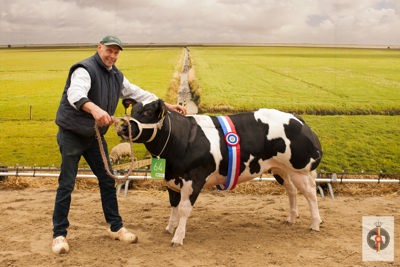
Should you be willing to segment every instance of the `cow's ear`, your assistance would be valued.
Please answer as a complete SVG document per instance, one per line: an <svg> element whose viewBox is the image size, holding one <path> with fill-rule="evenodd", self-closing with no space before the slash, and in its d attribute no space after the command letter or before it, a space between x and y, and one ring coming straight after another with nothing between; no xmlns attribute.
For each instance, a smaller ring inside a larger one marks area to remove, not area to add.
<svg viewBox="0 0 400 267"><path fill-rule="evenodd" d="M125 114L128 115L126 114L131 114L133 109L133 107L137 102L137 101L131 98L126 98L122 100L122 103L125 109Z"/></svg>
<svg viewBox="0 0 400 267"><path fill-rule="evenodd" d="M157 110L158 118L161 119L163 118L167 109L167 108L163 100L162 99L158 99L160 100L157 100L158 107Z"/></svg>
<svg viewBox="0 0 400 267"><path fill-rule="evenodd" d="M131 98L126 98L122 100L122 105L123 103L124 108L128 108L131 104L132 106L134 105L138 102L137 101Z"/></svg>

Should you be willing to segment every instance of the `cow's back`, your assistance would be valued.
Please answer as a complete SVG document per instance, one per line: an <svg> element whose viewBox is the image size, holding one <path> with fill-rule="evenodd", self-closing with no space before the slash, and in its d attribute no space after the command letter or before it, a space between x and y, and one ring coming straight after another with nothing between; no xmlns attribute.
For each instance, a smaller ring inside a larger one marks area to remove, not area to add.
<svg viewBox="0 0 400 267"><path fill-rule="evenodd" d="M273 109L260 109L254 113L254 117L261 123L268 125L269 130L266 139L270 141L274 139L282 139L285 144L285 152L279 154L278 158L280 158L284 161L288 160L294 169L305 169L314 170L318 165L322 157L322 150L320 142L316 135L304 121L304 120L289 113L287 113Z"/></svg>
<svg viewBox="0 0 400 267"><path fill-rule="evenodd" d="M291 114L272 109L260 109L254 112L246 112L230 115L229 116L236 129L240 139L240 153L241 157L240 176L240 180L248 180L249 178L256 177L269 170L276 167L294 170L302 170L309 171L316 168L321 158L322 154L321 147L317 137L303 120ZM206 136L210 143L210 152L213 156L216 167L215 172L210 174L209 178L214 177L219 180L222 177L226 177L228 170L228 151L221 125L216 117L203 115L195 115L193 117Z"/></svg>

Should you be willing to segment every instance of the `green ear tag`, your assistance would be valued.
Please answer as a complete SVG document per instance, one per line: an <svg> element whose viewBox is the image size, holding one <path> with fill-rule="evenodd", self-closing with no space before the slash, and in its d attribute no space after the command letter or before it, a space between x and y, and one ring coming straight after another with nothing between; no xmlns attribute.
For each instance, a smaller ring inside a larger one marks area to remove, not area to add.
<svg viewBox="0 0 400 267"><path fill-rule="evenodd" d="M151 167L151 177L157 179L161 179L165 178L165 172L166 160L162 158L152 158Z"/></svg>

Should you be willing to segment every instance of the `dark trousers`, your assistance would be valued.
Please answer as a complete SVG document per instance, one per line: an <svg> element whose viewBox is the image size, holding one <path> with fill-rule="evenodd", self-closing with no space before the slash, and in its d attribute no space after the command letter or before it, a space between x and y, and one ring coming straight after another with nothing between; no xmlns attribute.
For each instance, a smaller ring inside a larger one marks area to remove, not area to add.
<svg viewBox="0 0 400 267"><path fill-rule="evenodd" d="M114 179L107 174L103 163L96 137L87 138L77 135L70 131L60 128L57 135L57 141L61 152L62 160L61 171L58 180L58 187L56 195L53 216L53 237L61 236L66 236L69 225L68 216L70 208L71 198L71 194L74 188L78 167L79 161L82 155L98 179L100 191L102 206L106 222L110 224L111 231L118 231L122 226L122 220L119 214L116 193L115 183ZM109 163L107 144L102 136L103 146L107 156L107 160ZM109 162L110 169L112 167Z"/></svg>

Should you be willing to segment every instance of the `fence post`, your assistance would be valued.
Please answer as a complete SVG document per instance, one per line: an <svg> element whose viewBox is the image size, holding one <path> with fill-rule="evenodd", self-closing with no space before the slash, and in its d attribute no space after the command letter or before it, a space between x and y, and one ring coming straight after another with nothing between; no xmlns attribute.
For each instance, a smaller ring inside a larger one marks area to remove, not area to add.
<svg viewBox="0 0 400 267"><path fill-rule="evenodd" d="M0 166L0 172L8 172L8 170L7 166ZM7 180L8 177L6 176L0 176L0 181L4 181Z"/></svg>

